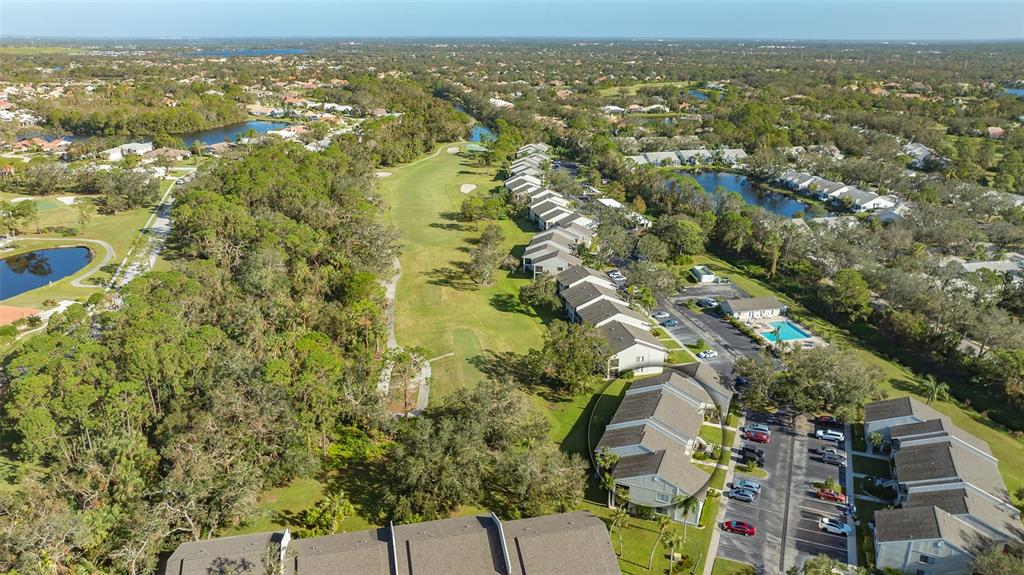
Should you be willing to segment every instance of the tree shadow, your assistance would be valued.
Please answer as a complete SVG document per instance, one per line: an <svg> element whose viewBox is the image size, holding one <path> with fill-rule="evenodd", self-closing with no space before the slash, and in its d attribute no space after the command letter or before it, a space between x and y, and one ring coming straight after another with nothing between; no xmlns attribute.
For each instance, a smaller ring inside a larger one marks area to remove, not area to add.
<svg viewBox="0 0 1024 575"><path fill-rule="evenodd" d="M429 227L449 231L471 231L472 227L465 224L455 223L438 223L436 222L429 224Z"/></svg>
<svg viewBox="0 0 1024 575"><path fill-rule="evenodd" d="M325 494L343 492L358 510L360 516L372 522L377 523L385 516L385 510L379 496L380 492L379 486L388 480L384 475L383 465L381 461L359 461L347 465L339 469L337 473L321 476L320 480L325 484Z"/></svg>
<svg viewBox="0 0 1024 575"><path fill-rule="evenodd" d="M507 313L530 313L530 310L525 307L519 302L518 298L510 294L494 294L490 299L490 305L499 311Z"/></svg>
<svg viewBox="0 0 1024 575"><path fill-rule="evenodd" d="M461 291L466 291L475 289L479 286L470 279L467 268L467 262L449 262L450 266L435 268L424 274L429 277L428 282L429 284L452 288Z"/></svg>
<svg viewBox="0 0 1024 575"><path fill-rule="evenodd" d="M497 380L512 380L527 386L535 379L529 360L528 354L520 354L513 352L497 352L485 350L483 354L468 358L468 362L490 378Z"/></svg>
<svg viewBox="0 0 1024 575"><path fill-rule="evenodd" d="M521 231L529 233L536 233L540 231L538 226L533 222L524 217L518 216L512 219L514 222Z"/></svg>

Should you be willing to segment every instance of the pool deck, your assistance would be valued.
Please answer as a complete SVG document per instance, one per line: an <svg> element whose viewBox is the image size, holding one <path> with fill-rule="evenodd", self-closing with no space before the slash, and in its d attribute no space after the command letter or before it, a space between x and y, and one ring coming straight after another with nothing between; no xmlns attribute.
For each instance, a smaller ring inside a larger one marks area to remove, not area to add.
<svg viewBox="0 0 1024 575"><path fill-rule="evenodd" d="M789 344L803 348L810 348L829 345L826 341L820 337L815 335L808 329L798 323L784 316L776 316L772 317L761 318L747 324L756 333L770 346L778 346L778 342L775 342L764 336L764 332L772 332L776 329L770 324L782 321L790 323L800 331L808 335L808 337L783 340L782 344Z"/></svg>

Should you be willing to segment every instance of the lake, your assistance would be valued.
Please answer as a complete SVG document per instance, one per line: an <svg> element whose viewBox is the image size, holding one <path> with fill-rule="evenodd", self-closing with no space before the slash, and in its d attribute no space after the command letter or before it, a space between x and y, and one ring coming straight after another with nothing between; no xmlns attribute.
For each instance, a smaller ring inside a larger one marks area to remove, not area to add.
<svg viewBox="0 0 1024 575"><path fill-rule="evenodd" d="M688 94L696 99L704 101L709 99L709 96L703 92L693 89L688 90Z"/></svg>
<svg viewBox="0 0 1024 575"><path fill-rule="evenodd" d="M789 218L800 212L806 213L809 208L807 204L784 195L757 189L747 176L730 173L709 171L689 174L709 193L713 192L719 187L723 187L740 195L746 203L758 206L778 215Z"/></svg>
<svg viewBox="0 0 1024 575"><path fill-rule="evenodd" d="M288 126L287 122L261 120L253 120L207 130L173 135L181 139L187 148L197 139L205 145L218 143L226 141L235 142L237 136L251 129L258 134L263 134L269 131L282 129Z"/></svg>
<svg viewBox="0 0 1024 575"><path fill-rule="evenodd" d="M481 125L477 125L472 128L470 137L470 141L475 142L479 142L486 138L492 138L494 135L492 131L486 127Z"/></svg>
<svg viewBox="0 0 1024 575"><path fill-rule="evenodd" d="M85 267L92 259L92 252L88 248L80 246L37 250L0 259L0 301L43 286L73 274Z"/></svg>

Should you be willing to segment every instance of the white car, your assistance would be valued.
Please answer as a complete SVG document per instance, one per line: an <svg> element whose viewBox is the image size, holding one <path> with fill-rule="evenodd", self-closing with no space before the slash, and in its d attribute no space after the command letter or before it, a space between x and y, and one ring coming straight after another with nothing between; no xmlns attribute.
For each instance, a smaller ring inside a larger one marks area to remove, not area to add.
<svg viewBox="0 0 1024 575"><path fill-rule="evenodd" d="M852 531L851 527L846 523L838 520L830 518L823 517L819 519L818 525L820 529L826 532L844 536L849 535Z"/></svg>
<svg viewBox="0 0 1024 575"><path fill-rule="evenodd" d="M830 429L820 429L815 432L815 437L819 439L840 442L845 441L845 434L839 431Z"/></svg>
<svg viewBox="0 0 1024 575"><path fill-rule="evenodd" d="M769 435L771 435L771 429L766 425L758 423L749 423L744 426L744 431L759 432Z"/></svg>
<svg viewBox="0 0 1024 575"><path fill-rule="evenodd" d="M706 350L697 354L697 357L703 359L708 359L717 357L718 355L717 351L713 350Z"/></svg>
<svg viewBox="0 0 1024 575"><path fill-rule="evenodd" d="M656 320L660 321L669 319L671 317L669 313L662 311L653 314L652 317Z"/></svg>

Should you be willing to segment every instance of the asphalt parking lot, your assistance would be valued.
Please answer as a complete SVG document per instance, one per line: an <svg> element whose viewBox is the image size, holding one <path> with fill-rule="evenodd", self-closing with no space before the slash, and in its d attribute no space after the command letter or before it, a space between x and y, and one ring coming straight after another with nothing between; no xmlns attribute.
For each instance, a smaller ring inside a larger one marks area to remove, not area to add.
<svg viewBox="0 0 1024 575"><path fill-rule="evenodd" d="M670 301L660 301L657 309L668 311L679 323L678 327L666 328L677 339L685 344L692 343L701 338L713 349L718 352L718 356L704 361L721 374L726 381L731 376L733 363L742 357L756 355L761 348L721 317L709 311L695 313L685 305L685 301L692 298L688 296L674 298Z"/></svg>
<svg viewBox="0 0 1024 575"><path fill-rule="evenodd" d="M757 529L757 536L751 537L722 532L718 552L719 556L753 564L762 573L782 573L794 565L800 565L811 556L825 554L844 562L848 559L847 546L853 538L822 532L817 523L822 516L844 519L842 506L818 500L810 486L810 482L822 480L831 475L842 481L837 467L823 463L818 459L817 448L836 444L812 438L813 425L798 417L792 425L786 420L771 419L753 414L748 416L748 421L767 422L772 431L771 441L765 445L740 441L764 449L768 479L756 479L762 486L761 494L752 504L725 498L725 521L738 520L753 524ZM733 479L746 478L738 473Z"/></svg>

